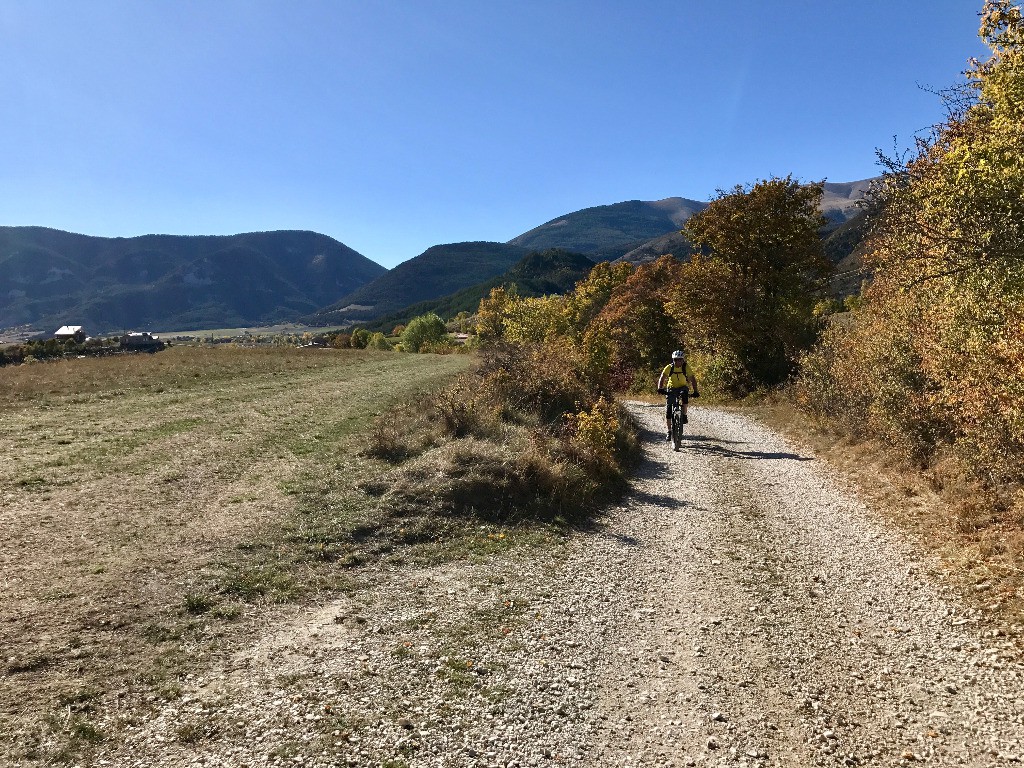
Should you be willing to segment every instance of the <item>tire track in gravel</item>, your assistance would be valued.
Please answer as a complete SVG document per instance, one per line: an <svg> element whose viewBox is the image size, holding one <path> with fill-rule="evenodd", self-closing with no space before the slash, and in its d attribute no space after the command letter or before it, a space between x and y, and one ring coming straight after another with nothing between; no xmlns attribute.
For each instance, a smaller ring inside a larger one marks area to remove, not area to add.
<svg viewBox="0 0 1024 768"><path fill-rule="evenodd" d="M634 651L602 671L604 738L600 765L907 765L912 764L992 766L1024 760L1024 677L1015 638L980 636L973 613L930 583L916 554L838 485L817 462L796 452L778 436L737 414L694 408L695 431L679 454L656 442L661 430L661 412L633 407L652 444L624 522L640 544L633 565L634 588L657 608L645 623L625 628L620 642ZM667 571L652 564L673 563Z"/></svg>

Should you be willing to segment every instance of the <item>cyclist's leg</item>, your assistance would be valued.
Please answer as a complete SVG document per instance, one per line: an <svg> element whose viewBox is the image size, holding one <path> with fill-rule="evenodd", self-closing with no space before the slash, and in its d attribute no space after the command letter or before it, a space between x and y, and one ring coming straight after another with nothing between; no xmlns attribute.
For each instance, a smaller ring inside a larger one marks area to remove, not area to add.
<svg viewBox="0 0 1024 768"><path fill-rule="evenodd" d="M672 425L672 410L674 398L673 394L670 393L666 395L666 409L665 413L666 423L666 431L668 439L671 439Z"/></svg>

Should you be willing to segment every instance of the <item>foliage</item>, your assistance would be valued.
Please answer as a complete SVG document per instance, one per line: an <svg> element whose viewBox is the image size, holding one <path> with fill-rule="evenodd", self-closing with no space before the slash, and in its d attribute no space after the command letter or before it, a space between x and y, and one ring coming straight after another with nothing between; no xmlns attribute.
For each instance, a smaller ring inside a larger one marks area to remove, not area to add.
<svg viewBox="0 0 1024 768"><path fill-rule="evenodd" d="M447 329L443 320L437 314L430 313L416 317L410 321L402 334L402 349L408 352L437 351L447 340Z"/></svg>
<svg viewBox="0 0 1024 768"><path fill-rule="evenodd" d="M586 376L581 354L565 352L544 344L504 344L485 348L476 372L425 400L379 420L368 453L397 464L395 471L380 484L383 508L409 530L411 517L435 521L455 515L469 515L488 520L576 518L589 512L597 500L615 489L638 444L629 419L598 383Z"/></svg>
<svg viewBox="0 0 1024 768"><path fill-rule="evenodd" d="M737 375L729 385L733 395L746 394L752 387L779 385L795 370L799 355L813 343L817 326L813 310L832 267L824 256L819 232L826 222L818 208L823 189L821 184L802 185L790 177L774 178L722 193L703 211L688 219L683 232L700 252L681 269L671 307L675 315L685 321L692 346L705 354L721 356L738 363Z"/></svg>
<svg viewBox="0 0 1024 768"><path fill-rule="evenodd" d="M91 339L81 342L72 339L64 340L51 338L43 340L37 340L0 347L0 366L47 360L52 360L83 356L99 356L111 354L119 349L118 341L114 339Z"/></svg>
<svg viewBox="0 0 1024 768"><path fill-rule="evenodd" d="M367 348L379 350L392 350L392 344L382 332L376 332L371 334L367 342Z"/></svg>
<svg viewBox="0 0 1024 768"><path fill-rule="evenodd" d="M360 328L356 328L351 331L349 343L351 347L357 349L365 349L369 343L371 334L368 330Z"/></svg>
<svg viewBox="0 0 1024 768"><path fill-rule="evenodd" d="M984 3L980 34L992 51L989 60L972 64L967 90L947 94L948 116L906 161L883 158L887 171L874 193L875 214L866 257L876 276L846 323L832 325L819 348L809 355L796 394L803 406L829 423L857 434L879 437L897 448L907 459L926 466L949 460L976 485L972 497L986 499L995 509L1020 518L1021 490L1024 486L1024 266L1024 155L1024 28L1020 8L1005 0Z"/></svg>
<svg viewBox="0 0 1024 768"><path fill-rule="evenodd" d="M551 345L569 356L579 356L579 368L590 379L616 391L650 391L669 353L687 341L700 358L714 367L710 394L744 395L758 388L778 384L792 372L801 353L813 342L820 322L814 310L830 268L824 256L818 230L824 222L817 208L823 190L820 184L802 186L787 176L724 193L688 223L687 235L704 250L685 265L670 255L636 267L628 263L600 263L566 295L524 298L512 287L496 287L481 301L475 320L481 344Z"/></svg>
<svg viewBox="0 0 1024 768"><path fill-rule="evenodd" d="M650 390L655 384L654 372L660 369L670 352L679 345L681 330L678 320L669 310L666 300L671 295L679 280L681 265L671 256L664 256L653 263L639 266L612 290L607 301L591 322L588 329L588 340L594 353L598 353L595 342L600 338L606 340L609 352L606 364L611 386L617 390L642 389Z"/></svg>

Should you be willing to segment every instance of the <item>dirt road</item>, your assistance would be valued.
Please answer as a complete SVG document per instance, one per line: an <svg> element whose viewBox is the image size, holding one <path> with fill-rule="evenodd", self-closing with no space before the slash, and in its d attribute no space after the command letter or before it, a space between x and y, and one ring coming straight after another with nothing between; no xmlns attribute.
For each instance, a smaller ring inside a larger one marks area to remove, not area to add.
<svg viewBox="0 0 1024 768"><path fill-rule="evenodd" d="M110 711L128 737L122 745L106 744L96 759L117 766L219 765L498 766L804 766L873 765L996 766L1024 761L1024 672L1014 628L995 630L942 586L938 569L831 477L825 466L739 414L695 407L685 449L675 454L662 439L660 409L633 407L646 429L646 456L630 496L595 527L557 546L515 551L510 556L416 570L391 565L370 571L349 598L280 617L211 675L187 679L183 698L150 714Z"/></svg>

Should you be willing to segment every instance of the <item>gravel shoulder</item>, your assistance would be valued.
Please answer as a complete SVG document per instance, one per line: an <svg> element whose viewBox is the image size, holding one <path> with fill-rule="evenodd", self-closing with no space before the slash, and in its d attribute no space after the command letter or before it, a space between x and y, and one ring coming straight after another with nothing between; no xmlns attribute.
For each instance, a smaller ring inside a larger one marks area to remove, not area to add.
<svg viewBox="0 0 1024 768"><path fill-rule="evenodd" d="M996 766L1024 761L1024 670L1016 627L993 628L937 579L935 565L911 547L816 460L740 414L706 408L691 409L691 432L682 451L674 453L661 437L661 409L631 405L645 432L645 457L629 495L592 528L551 547L521 548L484 561L415 569L387 564L363 571L364 583L345 598L272 616L247 646L206 673L186 679L182 698L148 713L110 710L110 729L125 733L124 741L100 747L95 763L116 766L523 766L800 766L875 765Z"/></svg>

